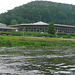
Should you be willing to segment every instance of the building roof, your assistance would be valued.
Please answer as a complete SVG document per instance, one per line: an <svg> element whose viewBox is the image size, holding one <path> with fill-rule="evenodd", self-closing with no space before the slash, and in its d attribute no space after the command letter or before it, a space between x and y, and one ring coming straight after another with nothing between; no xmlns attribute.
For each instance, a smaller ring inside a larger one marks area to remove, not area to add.
<svg viewBox="0 0 75 75"><path fill-rule="evenodd" d="M38 25L42 25L46 26L44 25L48 26L50 24L40 21L39 22L33 23L23 24L13 25L10 27L16 27L20 26L29 25L30 26L31 25L35 25L33 26ZM66 27L71 27L75 28L75 26L69 25L64 25L58 24L54 24L55 26Z"/></svg>
<svg viewBox="0 0 75 75"><path fill-rule="evenodd" d="M15 29L17 28L10 27L4 24L0 23L0 29Z"/></svg>
<svg viewBox="0 0 75 75"><path fill-rule="evenodd" d="M40 21L39 22L33 23L23 24L19 24L20 26L23 25L50 25L44 22Z"/></svg>
<svg viewBox="0 0 75 75"><path fill-rule="evenodd" d="M6 25L1 23L0 22L0 27L6 27Z"/></svg>
<svg viewBox="0 0 75 75"><path fill-rule="evenodd" d="M58 24L54 24L55 26L66 27L70 27L75 28L75 26L69 25L64 25Z"/></svg>
<svg viewBox="0 0 75 75"><path fill-rule="evenodd" d="M36 25L49 25L47 23L40 21L32 24Z"/></svg>

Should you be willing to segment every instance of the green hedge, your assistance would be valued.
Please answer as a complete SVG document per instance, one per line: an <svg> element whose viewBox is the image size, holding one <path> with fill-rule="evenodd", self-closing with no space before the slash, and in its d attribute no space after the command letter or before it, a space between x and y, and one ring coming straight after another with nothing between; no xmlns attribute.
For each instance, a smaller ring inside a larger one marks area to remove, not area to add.
<svg viewBox="0 0 75 75"><path fill-rule="evenodd" d="M30 36L43 37L54 37L56 36L51 34L40 32L24 32L24 36ZM4 35L8 35L7 36L9 35L16 36L23 36L23 32L21 31L17 32L0 32Z"/></svg>

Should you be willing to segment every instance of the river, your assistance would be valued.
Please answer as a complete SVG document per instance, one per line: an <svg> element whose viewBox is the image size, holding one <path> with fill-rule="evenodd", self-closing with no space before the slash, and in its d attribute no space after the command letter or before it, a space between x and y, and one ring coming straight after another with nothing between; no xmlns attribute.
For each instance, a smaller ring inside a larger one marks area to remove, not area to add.
<svg viewBox="0 0 75 75"><path fill-rule="evenodd" d="M22 47L0 47L0 75L75 75L75 48L73 47L74 48L68 47L50 47L36 48L28 47L30 48Z"/></svg>

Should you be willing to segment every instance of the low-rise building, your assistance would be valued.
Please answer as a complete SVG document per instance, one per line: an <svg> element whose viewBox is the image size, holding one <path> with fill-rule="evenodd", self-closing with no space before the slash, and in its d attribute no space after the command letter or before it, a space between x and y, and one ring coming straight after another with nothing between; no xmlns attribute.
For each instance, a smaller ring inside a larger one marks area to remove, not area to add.
<svg viewBox="0 0 75 75"><path fill-rule="evenodd" d="M7 25L0 23L0 31L7 31L16 30L17 28L7 26Z"/></svg>
<svg viewBox="0 0 75 75"><path fill-rule="evenodd" d="M27 31L40 32L46 32L49 24L47 23L45 23L40 21L35 23L24 24L12 25L12 27L18 28L19 31ZM54 23L56 32L69 33L75 33L75 26L67 25L55 24Z"/></svg>

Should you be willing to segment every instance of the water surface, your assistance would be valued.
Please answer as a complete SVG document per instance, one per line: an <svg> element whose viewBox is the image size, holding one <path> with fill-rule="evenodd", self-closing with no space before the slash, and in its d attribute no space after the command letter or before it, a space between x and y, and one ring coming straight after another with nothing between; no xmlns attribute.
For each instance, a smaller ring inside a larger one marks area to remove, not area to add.
<svg viewBox="0 0 75 75"><path fill-rule="evenodd" d="M1 47L0 50L0 75L75 75L75 48L67 47L55 47L57 48L52 47L36 48L31 48L33 47L28 48L22 47Z"/></svg>

